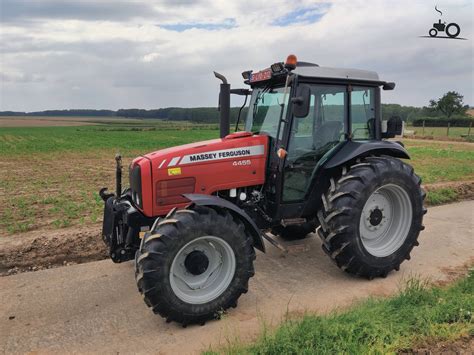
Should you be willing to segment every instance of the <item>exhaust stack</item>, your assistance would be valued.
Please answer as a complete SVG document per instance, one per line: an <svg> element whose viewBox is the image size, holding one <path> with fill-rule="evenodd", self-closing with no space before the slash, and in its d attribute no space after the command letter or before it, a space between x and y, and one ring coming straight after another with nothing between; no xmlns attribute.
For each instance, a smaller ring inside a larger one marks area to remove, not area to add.
<svg viewBox="0 0 474 355"><path fill-rule="evenodd" d="M116 197L118 198L121 196L122 192L122 158L120 154L121 153L117 153L115 157L116 165Z"/></svg>
<svg viewBox="0 0 474 355"><path fill-rule="evenodd" d="M219 97L218 110L220 113L220 138L224 138L226 136L230 133L230 84L228 84L227 79L221 74L214 72L215 77L221 80Z"/></svg>

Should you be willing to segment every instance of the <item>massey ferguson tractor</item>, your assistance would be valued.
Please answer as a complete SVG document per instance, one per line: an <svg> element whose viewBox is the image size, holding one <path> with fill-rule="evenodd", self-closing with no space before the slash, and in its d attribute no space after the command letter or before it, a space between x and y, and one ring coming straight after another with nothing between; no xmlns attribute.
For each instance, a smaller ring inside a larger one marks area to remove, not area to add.
<svg viewBox="0 0 474 355"><path fill-rule="evenodd" d="M217 318L229 307L236 307L238 298L248 290L249 279L254 275L255 249L265 253L264 238L277 243L279 238L303 238L317 230L324 252L345 272L369 279L384 277L408 258L423 228L422 219L427 210L422 206L425 195L420 186L421 181L411 166L399 159L410 159L402 143L386 140L402 133L403 124L399 117L381 120L381 90L393 90L395 83L381 81L374 71L329 68L306 62L298 62L293 54L284 62L278 62L259 72L247 71L242 73L246 89L232 89L224 76L214 73L221 81L219 99L220 121L220 138L160 150L135 158L129 168L130 187L121 191L121 159L117 157L117 183L115 195L104 188L99 192L105 203L103 226L103 238L115 263L135 259L136 282L145 302L155 313L184 326ZM230 94L250 96L250 103L237 120L235 132L230 134Z"/></svg>

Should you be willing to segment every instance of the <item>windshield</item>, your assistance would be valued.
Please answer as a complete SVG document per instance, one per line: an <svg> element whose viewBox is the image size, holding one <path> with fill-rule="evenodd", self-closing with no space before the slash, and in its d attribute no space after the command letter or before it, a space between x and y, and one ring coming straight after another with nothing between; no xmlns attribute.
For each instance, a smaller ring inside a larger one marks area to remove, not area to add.
<svg viewBox="0 0 474 355"><path fill-rule="evenodd" d="M265 133L272 137L276 138L280 116L283 109L283 118L286 118L286 113L289 94L289 88L287 88L287 94L285 95L285 87L274 88L266 87L264 88L255 88L253 91L245 123L245 130L249 132L256 132ZM282 127L280 132L284 131Z"/></svg>

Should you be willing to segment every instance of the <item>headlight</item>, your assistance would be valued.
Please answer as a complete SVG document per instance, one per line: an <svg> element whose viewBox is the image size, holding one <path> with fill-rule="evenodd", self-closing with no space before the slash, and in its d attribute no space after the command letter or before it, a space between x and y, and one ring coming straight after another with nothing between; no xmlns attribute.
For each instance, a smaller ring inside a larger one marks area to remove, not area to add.
<svg viewBox="0 0 474 355"><path fill-rule="evenodd" d="M142 202L142 189L141 174L141 170L139 165L136 165L131 169L130 174L130 186L132 193L132 198L134 202L137 206L141 208L143 207Z"/></svg>

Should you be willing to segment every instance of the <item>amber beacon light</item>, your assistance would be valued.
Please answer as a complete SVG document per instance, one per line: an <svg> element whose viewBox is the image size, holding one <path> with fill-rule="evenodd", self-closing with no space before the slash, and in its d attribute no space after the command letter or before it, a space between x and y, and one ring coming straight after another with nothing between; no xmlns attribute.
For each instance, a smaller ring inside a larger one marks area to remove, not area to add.
<svg viewBox="0 0 474 355"><path fill-rule="evenodd" d="M297 58L294 54L290 54L287 58L285 64L285 68L292 70L296 68L297 62Z"/></svg>

